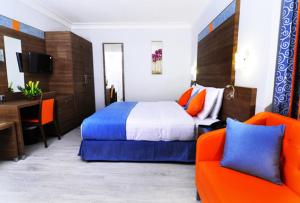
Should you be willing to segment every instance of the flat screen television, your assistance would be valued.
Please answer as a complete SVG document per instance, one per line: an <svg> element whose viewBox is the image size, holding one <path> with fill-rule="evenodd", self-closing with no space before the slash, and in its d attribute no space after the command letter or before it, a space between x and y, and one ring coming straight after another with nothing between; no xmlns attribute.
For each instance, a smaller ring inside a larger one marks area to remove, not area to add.
<svg viewBox="0 0 300 203"><path fill-rule="evenodd" d="M53 67L53 60L52 56L40 53L30 52L29 53L29 69L28 67L30 73L52 73Z"/></svg>
<svg viewBox="0 0 300 203"><path fill-rule="evenodd" d="M16 55L19 68L19 72L24 72L23 67L22 53L16 52Z"/></svg>

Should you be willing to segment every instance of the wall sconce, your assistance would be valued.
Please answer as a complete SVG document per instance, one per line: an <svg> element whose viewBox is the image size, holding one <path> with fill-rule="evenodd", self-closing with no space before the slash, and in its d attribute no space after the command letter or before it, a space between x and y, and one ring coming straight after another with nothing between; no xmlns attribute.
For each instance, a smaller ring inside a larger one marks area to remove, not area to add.
<svg viewBox="0 0 300 203"><path fill-rule="evenodd" d="M191 79L192 81L196 81L197 73L197 68L196 64L194 64L191 69Z"/></svg>
<svg viewBox="0 0 300 203"><path fill-rule="evenodd" d="M246 69L247 67L247 66L249 59L250 54L249 51L244 51L246 52L236 52L235 55L235 69L238 70Z"/></svg>
<svg viewBox="0 0 300 203"><path fill-rule="evenodd" d="M229 100L233 100L235 96L235 89L234 85L227 85L226 88L230 88L232 90L228 92L225 96L226 99Z"/></svg>

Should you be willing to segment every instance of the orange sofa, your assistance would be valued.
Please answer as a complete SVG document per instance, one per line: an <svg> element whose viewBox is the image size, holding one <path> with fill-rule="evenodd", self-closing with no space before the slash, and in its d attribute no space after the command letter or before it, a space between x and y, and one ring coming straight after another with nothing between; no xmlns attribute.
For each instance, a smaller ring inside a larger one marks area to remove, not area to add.
<svg viewBox="0 0 300 203"><path fill-rule="evenodd" d="M300 203L300 121L275 114L263 112L250 119L246 123L250 124L265 125L269 126L283 124L286 126L283 142L281 161L281 168L283 185L277 185L259 178L219 166L222 158L226 132L225 129L210 132L201 136L197 141L196 170L195 180L197 189L197 195L202 199L201 203Z"/></svg>

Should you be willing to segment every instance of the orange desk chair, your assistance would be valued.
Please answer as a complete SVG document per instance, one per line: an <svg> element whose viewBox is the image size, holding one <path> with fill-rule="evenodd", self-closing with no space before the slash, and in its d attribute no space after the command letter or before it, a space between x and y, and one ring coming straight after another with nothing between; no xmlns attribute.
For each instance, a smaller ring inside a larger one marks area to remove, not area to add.
<svg viewBox="0 0 300 203"><path fill-rule="evenodd" d="M49 93L44 93L41 95L39 113L38 118L35 118L23 119L24 124L27 126L35 126L39 127L46 148L48 147L46 135L44 128L44 125L52 123L55 127L56 132L59 140L61 139L60 132L59 132L55 117L55 101L54 96L55 98L55 92L47 92Z"/></svg>

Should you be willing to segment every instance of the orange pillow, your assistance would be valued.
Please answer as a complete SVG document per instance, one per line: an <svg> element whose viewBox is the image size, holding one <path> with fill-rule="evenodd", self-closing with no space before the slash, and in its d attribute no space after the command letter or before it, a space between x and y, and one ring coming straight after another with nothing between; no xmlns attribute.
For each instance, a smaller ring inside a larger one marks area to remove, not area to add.
<svg viewBox="0 0 300 203"><path fill-rule="evenodd" d="M203 90L194 97L191 101L186 111L192 116L196 116L197 114L201 112L204 106L205 99L206 93L206 89Z"/></svg>
<svg viewBox="0 0 300 203"><path fill-rule="evenodd" d="M178 104L182 106L185 106L190 98L193 90L193 88L191 88L189 89L183 93L179 100L178 99Z"/></svg>

